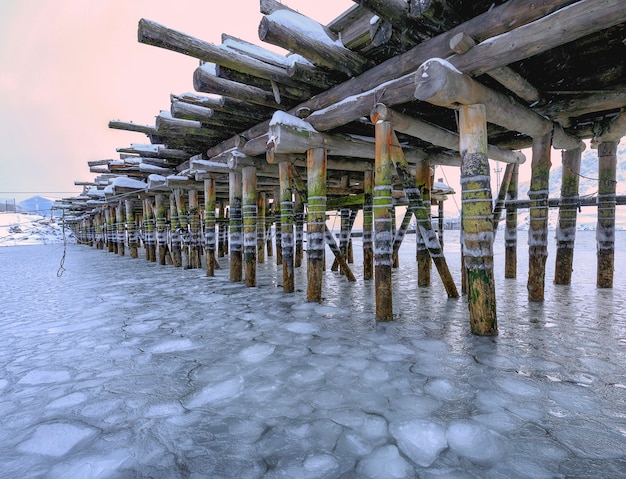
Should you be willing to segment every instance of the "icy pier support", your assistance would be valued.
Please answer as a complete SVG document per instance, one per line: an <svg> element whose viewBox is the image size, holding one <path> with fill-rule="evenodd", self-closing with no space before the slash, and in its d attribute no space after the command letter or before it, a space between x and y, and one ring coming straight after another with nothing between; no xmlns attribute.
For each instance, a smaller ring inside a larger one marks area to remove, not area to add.
<svg viewBox="0 0 626 479"><path fill-rule="evenodd" d="M129 199L125 199L125 204L126 213L125 217L127 235L128 239L128 244L131 258L137 258L138 256L137 239L136 224L133 201Z"/></svg>
<svg viewBox="0 0 626 479"><path fill-rule="evenodd" d="M562 155L562 175L561 200L556 236L557 245L554 283L561 285L570 285L573 267L574 245L575 241L577 213L579 198L579 176L582 150L578 148L571 150L563 150Z"/></svg>
<svg viewBox="0 0 626 479"><path fill-rule="evenodd" d="M598 146L599 183L598 188L598 218L596 231L597 247L597 288L613 288L614 264L615 229L616 181L616 153L618 141L603 141Z"/></svg>
<svg viewBox="0 0 626 479"><path fill-rule="evenodd" d="M116 207L116 213L117 235L118 253L121 257L125 255L125 210L121 201L120 201Z"/></svg>
<svg viewBox="0 0 626 479"><path fill-rule="evenodd" d="M191 268L190 253L190 238L189 229L188 212L186 204L185 197L181 188L178 188L174 190L177 213L180 235L181 233L181 243L182 259L181 264L186 268Z"/></svg>
<svg viewBox="0 0 626 479"><path fill-rule="evenodd" d="M301 267L302 263L303 251L304 213L304 203L300 194L296 191L294 191L294 196L295 226L296 230L295 237L295 241L294 266L297 268Z"/></svg>
<svg viewBox="0 0 626 479"><path fill-rule="evenodd" d="M218 214L218 258L224 257L227 250L228 250L227 241L227 236L228 224L226 219L226 215L224 201L220 201L219 205Z"/></svg>
<svg viewBox="0 0 626 479"><path fill-rule="evenodd" d="M157 243L158 265L166 265L166 256L169 254L168 249L166 225L167 226L166 214L165 195L159 192L155 197L156 226L157 232Z"/></svg>
<svg viewBox="0 0 626 479"><path fill-rule="evenodd" d="M176 201L176 193L172 192L169 196L170 222L170 234L172 254L172 259L174 267L182 267L182 243L181 228Z"/></svg>
<svg viewBox="0 0 626 479"><path fill-rule="evenodd" d="M257 200L256 196L257 188L257 169L253 166L247 166L242 169L243 226L243 253L245 277L244 278L244 284L249 287L256 287L256 258L257 236Z"/></svg>
<svg viewBox="0 0 626 479"><path fill-rule="evenodd" d="M202 267L202 245L200 239L200 215L198 195L198 191L194 188L188 190L189 218L189 243L190 263L189 267L192 269L198 269Z"/></svg>
<svg viewBox="0 0 626 479"><path fill-rule="evenodd" d="M308 204L309 208L307 230L308 257L307 266L307 300L320 302L322 298L322 277L324 258L324 238L326 215L326 191L327 161L326 150L322 148L312 148L307 151L307 170Z"/></svg>
<svg viewBox="0 0 626 479"><path fill-rule="evenodd" d="M517 219L518 215L516 206L507 207L506 212L505 235L505 278L516 278L517 268ZM509 185L507 191L506 201L513 201L517 200L518 190L519 165L515 165L513 169Z"/></svg>
<svg viewBox="0 0 626 479"><path fill-rule="evenodd" d="M111 207L107 205L104 210L105 215L106 229L106 237L107 251L110 253L115 252L115 244L113 240L113 229L114 231L113 224L114 224L112 210L111 212Z"/></svg>
<svg viewBox="0 0 626 479"><path fill-rule="evenodd" d="M490 181L490 170L487 155L487 141L486 110L483 104L473 104L459 107L459 127L460 139L459 148L462 156L461 173L462 201L462 218L463 240L471 333L481 335L498 335L497 325L495 284L493 272L493 226L492 199Z"/></svg>
<svg viewBox="0 0 626 479"><path fill-rule="evenodd" d="M145 237L145 242L146 260L149 262L156 262L156 236L155 231L154 208L152 201L148 198L145 198L143 204L144 210L143 210Z"/></svg>
<svg viewBox="0 0 626 479"><path fill-rule="evenodd" d="M205 209L204 218L205 260L205 266L206 276L214 276L216 263L215 253L216 247L216 233L215 224L216 196L215 183L214 179L204 179L204 198L205 202L204 209Z"/></svg>
<svg viewBox="0 0 626 479"><path fill-rule="evenodd" d="M363 216L363 276L364 280L371 280L374 276L374 255L372 238L373 226L373 203L374 177L372 169L364 171L364 193Z"/></svg>
<svg viewBox="0 0 626 479"><path fill-rule="evenodd" d="M230 282L238 282L242 281L242 199L242 173L238 171L229 171L229 200L230 206L229 210L230 218L229 222L230 236L229 240L230 270Z"/></svg>
<svg viewBox="0 0 626 479"><path fill-rule="evenodd" d="M281 247L282 251L283 291L291 293L295 291L294 272L294 233L293 235L294 205L291 184L291 179L290 162L282 160L279 164L279 188L280 192L279 197L280 205L281 227Z"/></svg>
<svg viewBox="0 0 626 479"><path fill-rule="evenodd" d="M275 235L276 265L278 266L282 265L282 226L281 215L280 192L280 188L275 188L273 196L273 209L275 225Z"/></svg>
<svg viewBox="0 0 626 479"><path fill-rule="evenodd" d="M265 192L258 192L257 197L257 256L256 254L257 264L264 263L265 259L266 226L266 207L267 201Z"/></svg>
<svg viewBox="0 0 626 479"><path fill-rule="evenodd" d="M424 238L421 233L419 228L416 228L416 252L418 287L426 287L431 285L431 258ZM416 179L415 186L419 191L429 216L430 210L431 198L430 194L431 188L430 162L427 160L416 163Z"/></svg>
<svg viewBox="0 0 626 479"><path fill-rule="evenodd" d="M528 193L530 200L530 226L528 234L529 254L529 266L527 287L530 301L544 301L545 271L547 256L548 217L549 173L551 165L550 150L552 146L552 135L549 133L533 139L530 189Z"/></svg>

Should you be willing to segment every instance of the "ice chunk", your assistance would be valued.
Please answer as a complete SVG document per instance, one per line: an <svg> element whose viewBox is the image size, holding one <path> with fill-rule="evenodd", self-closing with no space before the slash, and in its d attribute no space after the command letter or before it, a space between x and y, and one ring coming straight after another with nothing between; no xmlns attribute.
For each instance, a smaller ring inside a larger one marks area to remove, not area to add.
<svg viewBox="0 0 626 479"><path fill-rule="evenodd" d="M482 426L469 421L454 421L449 426L446 432L446 437L451 450L462 456L467 458L473 462L483 465L491 464L501 457L505 451L503 439L496 433Z"/></svg>
<svg viewBox="0 0 626 479"><path fill-rule="evenodd" d="M262 361L273 353L275 349L274 345L259 343L248 347L243 350L239 353L240 358L249 363L257 363Z"/></svg>
<svg viewBox="0 0 626 479"><path fill-rule="evenodd" d="M31 370L18 381L18 384L26 384L30 385L47 384L67 381L71 377L69 372L66 370L45 370Z"/></svg>
<svg viewBox="0 0 626 479"><path fill-rule="evenodd" d="M502 377L504 378L499 378L494 381L498 387L509 394L523 398L538 398L541 394L541 389L527 381L509 377Z"/></svg>
<svg viewBox="0 0 626 479"><path fill-rule="evenodd" d="M42 424L36 427L34 434L28 439L17 446L18 450L25 453L31 453L57 457L64 455L80 442L92 437L96 434L96 429L82 424L62 423L58 423Z"/></svg>
<svg viewBox="0 0 626 479"><path fill-rule="evenodd" d="M146 417L153 418L163 418L183 414L184 410L180 403L176 402L167 403L155 404L149 407L144 414Z"/></svg>
<svg viewBox="0 0 626 479"><path fill-rule="evenodd" d="M88 396L83 393L77 392L62 397L55 400L51 402L48 406L48 408L59 408L70 407L81 403L88 399Z"/></svg>
<svg viewBox="0 0 626 479"><path fill-rule="evenodd" d="M79 478L82 479L105 479L119 476L116 473L133 457L127 449L118 449L104 455L98 456L95 455L91 456L79 457L74 460L58 464L52 467L46 475L47 478L54 479Z"/></svg>
<svg viewBox="0 0 626 479"><path fill-rule="evenodd" d="M210 385L205 387L197 393L191 395L184 405L188 408L196 408L211 404L229 400L238 396L242 390L244 381L242 377L238 377L223 381L219 383Z"/></svg>
<svg viewBox="0 0 626 479"><path fill-rule="evenodd" d="M303 467L306 472L306 477L317 478L317 477L321 478L330 477L337 472L339 468L339 464L336 458L329 454L309 454L304 460Z"/></svg>
<svg viewBox="0 0 626 479"><path fill-rule="evenodd" d="M319 327L313 324L305 322L289 322L291 323L286 323L283 327L289 331L299 334L311 334L319 331Z"/></svg>
<svg viewBox="0 0 626 479"><path fill-rule="evenodd" d="M570 449L580 458L594 459L598 460L602 459L623 458L626 454L626 439L621 435L606 430L598 424L594 422L586 420L573 420L554 430L554 434L560 442Z"/></svg>
<svg viewBox="0 0 626 479"><path fill-rule="evenodd" d="M416 420L390 424L390 431L392 436L396 439L399 449L413 461L421 466L426 467L430 466L437 458L440 452L444 450L447 446L446 431L442 425L431 421L417 419Z"/></svg>
<svg viewBox="0 0 626 479"><path fill-rule="evenodd" d="M361 478L378 479L393 479L414 478L414 472L410 464L400 455L396 446L392 445L387 445L376 449L373 453L359 461L357 468L357 477Z"/></svg>

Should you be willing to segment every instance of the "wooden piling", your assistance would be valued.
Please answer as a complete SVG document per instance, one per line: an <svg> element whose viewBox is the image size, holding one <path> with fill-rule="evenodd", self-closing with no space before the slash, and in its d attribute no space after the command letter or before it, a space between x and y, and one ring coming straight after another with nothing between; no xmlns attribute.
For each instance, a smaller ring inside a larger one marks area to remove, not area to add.
<svg viewBox="0 0 626 479"><path fill-rule="evenodd" d="M552 134L549 133L543 136L534 138L532 147L531 180L529 193L530 205L529 252L529 266L527 287L530 301L543 301L545 286L545 270L548 253L547 247L548 221L549 172L551 165L550 153Z"/></svg>
<svg viewBox="0 0 626 479"><path fill-rule="evenodd" d="M516 278L517 266L517 208L507 206L506 213L505 240L505 278ZM513 169L506 197L507 202L517 200L519 168L517 163Z"/></svg>
<svg viewBox="0 0 626 479"><path fill-rule="evenodd" d="M257 225L257 169L253 166L247 166L242 169L242 200L243 222L243 255L245 276L244 283L247 287L255 287L257 283L256 280L256 275Z"/></svg>
<svg viewBox="0 0 626 479"><path fill-rule="evenodd" d="M280 193L279 197L280 201L281 223L281 241L283 276L283 292L294 292L295 288L294 277L294 242L293 225L294 215L294 205L292 197L290 163L282 160L279 164L279 173Z"/></svg>
<svg viewBox="0 0 626 479"><path fill-rule="evenodd" d="M114 223L112 211L112 207L108 206L104 208L106 231L105 237L106 237L107 252L112 253L115 251L114 242L114 238L113 234L114 230Z"/></svg>
<svg viewBox="0 0 626 479"><path fill-rule="evenodd" d="M117 236L117 251L120 256L125 256L125 208L120 200L116 209Z"/></svg>
<svg viewBox="0 0 626 479"><path fill-rule="evenodd" d="M391 122L387 120L374 121L375 125L375 146L376 150L374 176L375 181L373 203L374 231L374 253L376 321L389 321L393 320L392 283L392 269L393 235L392 213L393 209L391 175L392 136L393 132Z"/></svg>
<svg viewBox="0 0 626 479"><path fill-rule="evenodd" d="M280 188L275 188L274 191L273 209L275 224L274 236L275 240L276 260L277 265L282 265L282 232L281 213Z"/></svg>
<svg viewBox="0 0 626 479"><path fill-rule="evenodd" d="M205 264L206 276L214 276L215 272L215 266L217 262L215 257L216 243L215 215L216 205L216 196L215 183L214 179L210 178L204 180L205 218L204 216L205 226L204 232L205 246Z"/></svg>
<svg viewBox="0 0 626 479"><path fill-rule="evenodd" d="M461 172L462 202L462 222L469 311L471 333L481 335L498 335L495 286L493 271L493 230L492 199L490 183L490 170L487 154L487 130L485 105L464 105L459 108L459 148L462 157Z"/></svg>
<svg viewBox="0 0 626 479"><path fill-rule="evenodd" d="M266 224L266 192L258 192L257 197L257 249L256 256L258 264L265 262Z"/></svg>
<svg viewBox="0 0 626 479"><path fill-rule="evenodd" d="M562 155L562 169L561 202L559 208L559 215L556 233L556 241L557 245L554 284L569 285L571 281L576 231L576 225L579 196L579 177L582 150L578 148L571 150L563 150Z"/></svg>
<svg viewBox="0 0 626 479"><path fill-rule="evenodd" d="M266 195L266 205L265 209L266 213L265 228L265 233L266 245L267 257L273 257L273 242L271 233L273 221L273 206L270 206L270 200Z"/></svg>
<svg viewBox="0 0 626 479"><path fill-rule="evenodd" d="M374 177L372 169L364 171L364 193L363 216L363 274L364 280L371 280L374 276L374 264L373 235L373 203Z"/></svg>
<svg viewBox="0 0 626 479"><path fill-rule="evenodd" d="M294 265L295 269L301 267L303 255L303 238L305 214L304 213L304 203L300 194L296 191L294 191L294 203L295 235L295 244Z"/></svg>
<svg viewBox="0 0 626 479"><path fill-rule="evenodd" d="M172 192L169 196L170 222L170 237L172 252L172 259L174 267L182 267L182 242L181 229L176 202L176 195Z"/></svg>
<svg viewBox="0 0 626 479"><path fill-rule="evenodd" d="M182 245L181 243L182 257L182 261L184 268L188 269L191 268L190 245L190 239L188 215L188 211L186 206L185 197L182 189L176 188L174 191L178 216L177 214L180 227L179 230L181 235Z"/></svg>
<svg viewBox="0 0 626 479"><path fill-rule="evenodd" d="M156 236L155 232L154 209L152 201L147 197L144 201L144 217L145 239L146 260L150 262L156 262Z"/></svg>
<svg viewBox="0 0 626 479"><path fill-rule="evenodd" d="M426 287L431 285L431 258L425 240L422 235L419 228L416 228L416 257L418 268L418 287ZM426 160L416 164L416 180L415 185L418 189L425 207L428 213L428 219L430 222L430 195L431 187L430 162Z"/></svg>
<svg viewBox="0 0 626 479"><path fill-rule="evenodd" d="M165 195L161 193L155 194L156 230L158 261L160 265L166 265L166 257L168 250L166 224L166 214Z"/></svg>
<svg viewBox="0 0 626 479"><path fill-rule="evenodd" d="M597 288L613 288L614 266L615 228L616 182L616 153L618 141L602 141L598 146L599 181L598 186L598 217L596 230L597 248Z"/></svg>
<svg viewBox="0 0 626 479"><path fill-rule="evenodd" d="M133 201L129 199L125 199L126 217L126 226L128 242L130 253L130 258L137 258L138 254L137 239L136 224Z"/></svg>
<svg viewBox="0 0 626 479"><path fill-rule="evenodd" d="M229 243L230 248L229 252L230 258L230 282L237 282L242 281L242 186L242 173L237 171L229 171L229 196L230 206L229 211L230 215L229 228L230 232Z"/></svg>
<svg viewBox="0 0 626 479"><path fill-rule="evenodd" d="M189 216L189 232L190 264L190 268L194 269L198 269L202 267L203 246L201 240L200 212L198 194L198 190L194 189L190 189L188 192Z"/></svg>
<svg viewBox="0 0 626 479"><path fill-rule="evenodd" d="M322 298L322 277L324 257L324 234L326 222L326 169L327 163L326 150L322 148L312 148L307 151L307 183L308 193L307 250L307 300L319 302Z"/></svg>
<svg viewBox="0 0 626 479"><path fill-rule="evenodd" d="M225 218L225 211L224 202L220 201L219 205L218 214L218 258L224 257L226 250L225 244L226 238L227 224Z"/></svg>

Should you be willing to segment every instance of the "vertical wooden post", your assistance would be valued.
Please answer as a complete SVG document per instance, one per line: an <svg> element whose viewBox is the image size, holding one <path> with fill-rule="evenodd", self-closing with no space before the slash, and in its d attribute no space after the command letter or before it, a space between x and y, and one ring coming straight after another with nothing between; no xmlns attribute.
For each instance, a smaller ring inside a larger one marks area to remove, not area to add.
<svg viewBox="0 0 626 479"><path fill-rule="evenodd" d="M349 208L340 208L340 228L339 247L341 252L343 256L347 258L348 250L348 246L351 228L350 221L350 212L351 212ZM345 274L343 270L339 266L338 262L334 260L330 270L335 271L339 270L340 274Z"/></svg>
<svg viewBox="0 0 626 479"><path fill-rule="evenodd" d="M113 225L112 212L110 206L106 206L104 209L106 230L106 236L105 234L106 240L107 250L109 253L114 252L113 239L112 240Z"/></svg>
<svg viewBox="0 0 626 479"><path fill-rule="evenodd" d="M216 260L215 256L216 244L215 214L216 206L216 197L215 182L213 178L204 179L205 216L205 250L206 276L214 276Z"/></svg>
<svg viewBox="0 0 626 479"><path fill-rule="evenodd" d="M418 287L423 287L430 286L431 282L431 258L425 240L422 236L419 228L416 228L416 258L418 265ZM431 188L430 179L430 163L427 159L416 164L416 184L427 211L428 215L428 219L430 222L430 201L431 197L430 192Z"/></svg>
<svg viewBox="0 0 626 479"><path fill-rule="evenodd" d="M295 216L295 243L294 266L296 269L302 266L303 248L304 204L304 203L300 194L296 191L294 191L294 198L295 202L294 204Z"/></svg>
<svg viewBox="0 0 626 479"><path fill-rule="evenodd" d="M270 205L269 199L266 195L266 202L265 209L266 213L265 232L266 244L267 256L268 258L273 256L273 247L271 231L272 226L273 222L273 209Z"/></svg>
<svg viewBox="0 0 626 479"><path fill-rule="evenodd" d="M259 192L257 195L257 263L265 263L265 246L266 238L265 240L266 228L266 196L265 192Z"/></svg>
<svg viewBox="0 0 626 479"><path fill-rule="evenodd" d="M148 197L144 201L144 216L145 234L146 242L145 240L146 258L148 262L156 262L156 239L155 230L154 211L152 202Z"/></svg>
<svg viewBox="0 0 626 479"><path fill-rule="evenodd" d="M487 135L486 114L484 105L463 105L459 110L459 132L460 138L459 149L462 157L461 170L464 251L466 260L468 299L471 333L481 335L497 335L496 299L493 269L493 234L492 199L490 183L490 170L487 154Z"/></svg>
<svg viewBox="0 0 626 479"><path fill-rule="evenodd" d="M180 232L181 229L176 202L176 195L172 192L169 196L170 224L170 233L172 253L172 259L174 267L182 267L182 238Z"/></svg>
<svg viewBox="0 0 626 479"><path fill-rule="evenodd" d="M599 181L598 188L598 218L596 231L597 247L597 288L613 288L614 267L615 221L616 189L616 159L617 141L603 141L598 146Z"/></svg>
<svg viewBox="0 0 626 479"><path fill-rule="evenodd" d="M103 235L102 218L102 212L96 214L94 219L95 227L94 225L95 241L96 249L103 249L104 247Z"/></svg>
<svg viewBox="0 0 626 479"><path fill-rule="evenodd" d="M516 278L517 266L517 218L518 214L516 206L507 206L506 213L505 242L505 278ZM506 197L507 201L513 201L517 200L518 188L519 166L516 164L513 170Z"/></svg>
<svg viewBox="0 0 626 479"><path fill-rule="evenodd" d="M438 237L443 250L444 244L444 200L440 198L437 202L438 210Z"/></svg>
<svg viewBox="0 0 626 479"><path fill-rule="evenodd" d="M165 195L158 192L155 196L156 226L156 232L158 252L158 262L161 266L166 264L167 245L166 216Z"/></svg>
<svg viewBox="0 0 626 479"><path fill-rule="evenodd" d="M392 268L393 234L392 214L393 206L392 200L391 167L392 129L391 122L387 120L377 120L375 124L375 182L373 204L374 228L375 295L376 307L376 321L389 321L393 319L392 296Z"/></svg>
<svg viewBox="0 0 626 479"><path fill-rule="evenodd" d="M557 249L556 255L554 284L569 285L571 281L576 230L577 211L579 199L579 177L581 158L581 148L570 150L562 151L562 170L561 203L559 207L559 216L556 234Z"/></svg>
<svg viewBox="0 0 626 479"><path fill-rule="evenodd" d="M320 302L322 298L322 278L325 242L324 236L326 221L326 169L327 165L326 150L321 147L307 150L307 177L308 201L307 250L308 255L307 264L307 300Z"/></svg>
<svg viewBox="0 0 626 479"><path fill-rule="evenodd" d="M280 201L281 221L281 241L283 276L283 288L284 292L294 292L295 288L294 279L294 237L293 233L294 205L292 197L290 163L282 160L279 164Z"/></svg>
<svg viewBox="0 0 626 479"><path fill-rule="evenodd" d="M371 280L374 276L374 270L373 231L373 203L374 181L373 170L366 170L364 174L364 193L363 216L363 276L365 280Z"/></svg>
<svg viewBox="0 0 626 479"><path fill-rule="evenodd" d="M128 240L130 255L131 258L137 258L138 256L136 224L133 200L127 199L125 200L126 216L126 224Z"/></svg>
<svg viewBox="0 0 626 479"><path fill-rule="evenodd" d="M281 211L281 193L280 188L275 188L274 193L273 210L275 221L275 238L276 260L276 265L282 265L282 234Z"/></svg>
<svg viewBox="0 0 626 479"><path fill-rule="evenodd" d="M116 209L117 236L118 253L121 257L125 255L125 208L120 200Z"/></svg>
<svg viewBox="0 0 626 479"><path fill-rule="evenodd" d="M178 188L174 190L178 215L178 219L180 227L179 231L180 231L182 239L182 251L183 263L185 268L191 268L190 253L189 249L190 245L190 238L188 217L188 213L182 189Z"/></svg>
<svg viewBox="0 0 626 479"><path fill-rule="evenodd" d="M548 219L549 173L551 165L550 151L551 147L552 133L533 139L530 189L528 194L530 201L529 256L529 266L527 287L530 301L544 301L545 270L548 253L547 249Z"/></svg>
<svg viewBox="0 0 626 479"><path fill-rule="evenodd" d="M200 216L198 196L198 192L195 188L188 190L188 200L189 208L188 212L189 218L189 237L190 259L189 267L193 269L201 268L202 248L200 240Z"/></svg>
<svg viewBox="0 0 626 479"><path fill-rule="evenodd" d="M229 171L229 193L230 209L229 207L230 217L229 225L230 235L229 241L230 249L230 282L237 282L242 281L242 176L241 172L235 171Z"/></svg>
<svg viewBox="0 0 626 479"><path fill-rule="evenodd" d="M224 201L220 201L219 205L218 214L218 258L224 257L225 253L225 239L227 226L225 220L225 214Z"/></svg>
<svg viewBox="0 0 626 479"><path fill-rule="evenodd" d="M256 190L257 184L256 167L252 166L245 166L242 171L242 199L243 221L243 255L245 276L244 283L247 287L256 287L256 260L257 238L257 195Z"/></svg>

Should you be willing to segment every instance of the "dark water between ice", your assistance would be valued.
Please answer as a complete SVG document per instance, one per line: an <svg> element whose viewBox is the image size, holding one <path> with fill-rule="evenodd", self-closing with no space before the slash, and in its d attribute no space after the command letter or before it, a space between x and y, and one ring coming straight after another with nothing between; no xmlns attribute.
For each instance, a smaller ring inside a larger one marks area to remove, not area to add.
<svg viewBox="0 0 626 479"><path fill-rule="evenodd" d="M394 272L394 323L374 324L374 284L350 284L330 270L326 271L323 304L304 303L304 268L296 277L298 293L282 294L279 269L271 262L259 267L257 289L229 283L226 267L207 279L203 271L177 270L72 244L68 249L64 275L56 277L63 246L28 246L0 248L0 478L416 478L626 478L626 232L617 232L615 287L611 290L595 289L595 233L579 231L572 286L553 286L554 248L548 260L545 304L526 301L526 232L519 232L518 280L504 280L501 231L495 249L500 337L484 338L470 336L466 301L447 299L434 269L432 287L417 289L412 236L402 248L401 268ZM451 231L446 238L447 260L459 286L458 235ZM360 276L360 243L355 243L355 273Z"/></svg>

